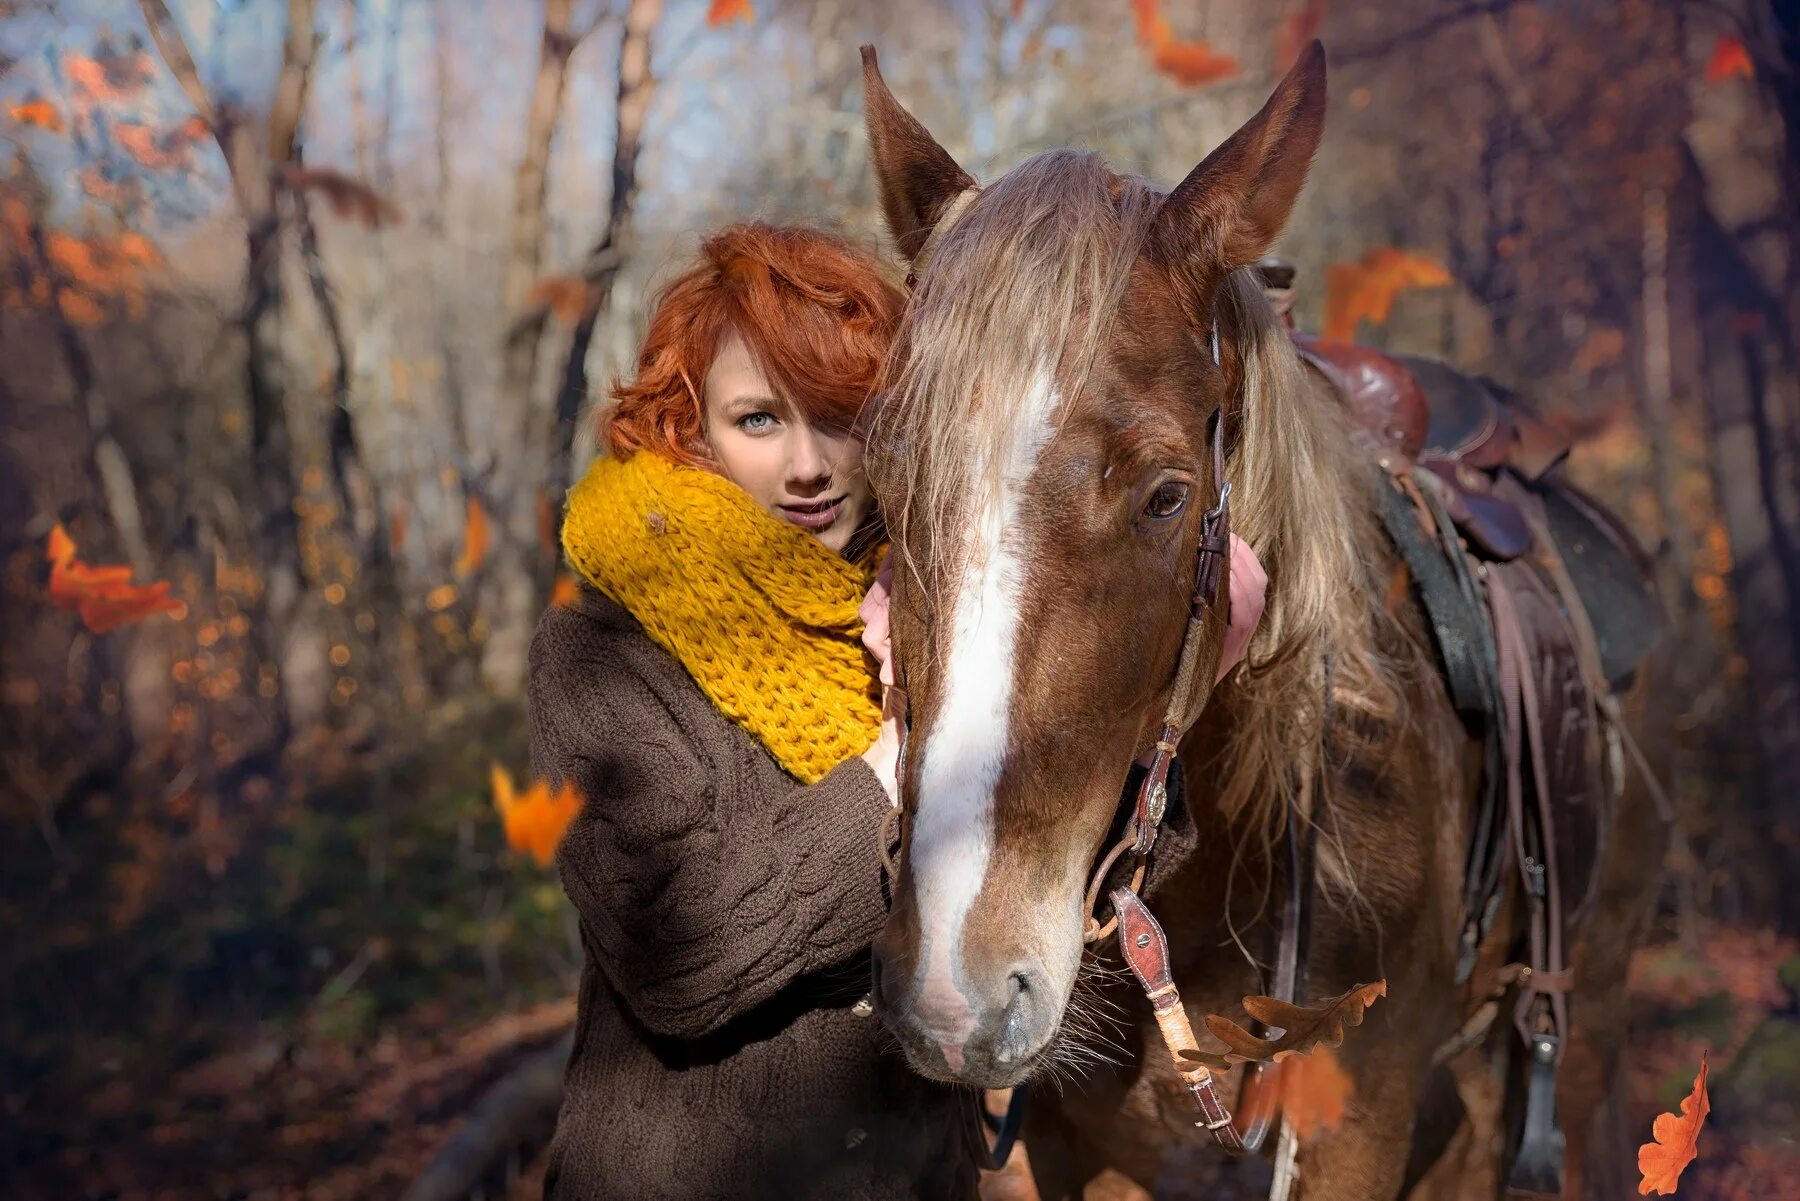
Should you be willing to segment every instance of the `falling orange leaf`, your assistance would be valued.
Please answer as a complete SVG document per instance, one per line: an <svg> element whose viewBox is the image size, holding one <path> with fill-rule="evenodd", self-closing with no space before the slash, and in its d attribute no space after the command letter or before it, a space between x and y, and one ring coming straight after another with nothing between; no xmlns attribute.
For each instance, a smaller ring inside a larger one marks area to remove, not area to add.
<svg viewBox="0 0 1800 1201"><path fill-rule="evenodd" d="M752 22L754 18L754 11L751 0L711 0L706 19L708 26L719 27L734 21Z"/></svg>
<svg viewBox="0 0 1800 1201"><path fill-rule="evenodd" d="M557 275L542 278L533 284L527 296L527 304L535 308L547 308L564 324L573 325L579 322L598 297L598 291L580 275Z"/></svg>
<svg viewBox="0 0 1800 1201"><path fill-rule="evenodd" d="M298 191L315 191L321 195L338 218L356 221L372 230L400 222L402 215L397 205L364 182L335 169L287 164L283 170L283 178L288 186Z"/></svg>
<svg viewBox="0 0 1800 1201"><path fill-rule="evenodd" d="M1716 84L1737 75L1749 78L1754 77L1754 68L1746 46L1739 38L1726 34L1720 34L1706 69L1706 78L1709 83Z"/></svg>
<svg viewBox="0 0 1800 1201"><path fill-rule="evenodd" d="M53 605L79 614L90 632L104 634L123 625L141 621L157 613L167 613L177 621L187 616L187 604L167 595L171 585L166 580L138 586L131 583L131 567L123 565L93 566L76 559L77 547L59 522L52 530L47 543L46 556L51 565L48 597Z"/></svg>
<svg viewBox="0 0 1800 1201"><path fill-rule="evenodd" d="M23 125L37 126L51 132L60 132L65 128L60 110L47 100L41 98L34 93L20 103L8 105L7 112L13 120Z"/></svg>
<svg viewBox="0 0 1800 1201"><path fill-rule="evenodd" d="M1204 40L1184 41L1176 39L1167 21L1158 11L1158 0L1131 0L1140 43L1148 50L1153 67L1186 86L1198 86L1240 73L1236 57L1216 53Z"/></svg>
<svg viewBox="0 0 1800 1201"><path fill-rule="evenodd" d="M581 807L581 799L572 784L566 782L554 791L541 779L534 781L529 789L520 795L510 773L497 763L490 768L493 802L502 819L508 844L515 851L530 855L540 866L547 867L552 863L557 845L567 827Z"/></svg>
<svg viewBox="0 0 1800 1201"><path fill-rule="evenodd" d="M1278 27L1274 42L1273 66L1276 74L1283 74L1292 67L1309 44L1316 38L1324 16L1326 0L1305 0L1301 8L1283 18Z"/></svg>
<svg viewBox="0 0 1800 1201"><path fill-rule="evenodd" d="M1405 289L1443 286L1453 282L1449 272L1433 259L1384 246L1369 250L1359 262L1334 264L1327 268L1326 293L1326 315L1323 338L1346 342L1354 338L1359 320L1366 318L1377 324L1387 321L1397 295Z"/></svg>
<svg viewBox="0 0 1800 1201"><path fill-rule="evenodd" d="M1701 1065L1689 1095L1680 1102L1680 1114L1666 1113L1657 1116L1653 1125L1653 1141L1639 1146L1638 1165L1642 1178L1638 1191L1640 1195L1673 1194L1682 1171L1697 1157L1697 1138L1711 1109L1706 1086L1708 1071L1707 1055L1703 1052Z"/></svg>
<svg viewBox="0 0 1800 1201"><path fill-rule="evenodd" d="M554 607L566 606L574 603L579 594L579 588L573 576L566 572L558 572L555 578L549 604Z"/></svg>
<svg viewBox="0 0 1800 1201"><path fill-rule="evenodd" d="M466 498L466 508L463 547L455 566L455 572L460 577L466 577L475 573L485 560L490 540L490 523L484 508L476 497L471 494Z"/></svg>
<svg viewBox="0 0 1800 1201"><path fill-rule="evenodd" d="M1292 1127L1297 1137L1308 1138L1337 1127L1344 1119L1348 1102L1354 1091L1352 1079L1339 1063L1331 1047L1321 1046L1307 1054L1290 1056L1276 1067L1280 1072L1280 1101L1283 1117Z"/></svg>

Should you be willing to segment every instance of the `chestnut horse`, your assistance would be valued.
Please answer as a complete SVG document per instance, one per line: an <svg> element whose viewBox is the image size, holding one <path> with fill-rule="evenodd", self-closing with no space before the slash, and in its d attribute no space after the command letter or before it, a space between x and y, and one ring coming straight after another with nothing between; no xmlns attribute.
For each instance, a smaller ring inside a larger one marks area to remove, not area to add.
<svg viewBox="0 0 1800 1201"><path fill-rule="evenodd" d="M914 1069L934 1079L993 1088L1078 1065L1081 1077L1035 1097L1025 1140L1045 1198L1071 1197L1107 1167L1153 1189L1184 1151L1209 1145L1139 996L1107 985L1118 959L1084 955L1085 885L1116 821L1129 765L1157 738L1188 620L1202 514L1218 497L1209 436L1220 418L1235 525L1269 572L1268 604L1247 665L1198 695L1205 707L1180 741L1197 849L1180 866L1151 872L1151 898L1171 939L1171 965L1190 1015L1239 1015L1244 995L1269 991L1258 965L1275 943L1289 814L1319 827L1318 902L1307 965L1315 998L1384 978L1390 990L1339 1052L1355 1088L1347 1122L1299 1146L1302 1191L1316 1198L1389 1198L1418 1183L1445 1147L1420 1116L1461 1120L1463 1143L1487 1150L1501 1139L1435 1059L1488 994L1520 922L1503 914L1468 985L1455 985L1465 842L1483 757L1453 708L1404 572L1375 518L1371 470L1352 445L1339 404L1306 375L1249 270L1286 224L1322 134L1327 99L1323 51L1315 42L1254 116L1167 195L1083 152L1049 151L980 187L891 95L865 51L866 108L884 216L915 271L915 291L868 454L897 552L891 632L911 711L902 775L903 848L891 917L876 944L876 1003ZM1574 957L1580 981L1560 1105L1574 1167L1615 1061L1626 955L1647 914L1661 848L1655 836L1619 836ZM1106 1039L1077 982L1096 978L1124 1012L1117 1040ZM1195 670L1212 681L1224 635L1219 614L1205 622ZM1623 831L1661 829L1634 788L1619 806ZM1460 1061L1487 1064L1510 1034L1503 1020ZM1454 1172L1494 1196L1498 1166Z"/></svg>

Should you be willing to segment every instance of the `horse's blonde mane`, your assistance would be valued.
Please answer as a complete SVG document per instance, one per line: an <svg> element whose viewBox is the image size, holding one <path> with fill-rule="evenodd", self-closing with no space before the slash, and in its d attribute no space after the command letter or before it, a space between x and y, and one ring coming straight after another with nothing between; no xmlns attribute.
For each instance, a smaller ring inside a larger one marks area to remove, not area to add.
<svg viewBox="0 0 1800 1201"><path fill-rule="evenodd" d="M1313 813L1320 765L1329 661L1334 759L1353 754L1352 732L1399 718L1400 694L1391 665L1379 648L1392 642L1377 626L1391 620L1381 602L1387 587L1366 491L1372 478L1354 447L1343 408L1314 393L1287 330L1268 302L1253 271L1232 272L1220 289L1219 306L1243 361L1237 447L1227 464L1234 528L1257 552L1269 576L1266 607L1246 664L1221 686L1208 712L1231 723L1219 745L1220 806L1229 815L1242 815L1261 836L1272 840L1283 829L1290 799L1306 814Z"/></svg>
<svg viewBox="0 0 1800 1201"><path fill-rule="evenodd" d="M1097 154L1063 150L1040 154L996 181L939 237L896 345L896 366L870 435L870 473L882 495L902 499L886 516L899 544L921 553L925 563L908 560L928 598L958 569L966 541L957 527L976 499L959 491L993 487L1019 423L1008 418L1030 380L1048 368L1074 395L1112 321L1163 195L1138 178L1114 175ZM1221 285L1217 307L1225 335L1233 339L1242 361L1234 449L1227 464L1235 529L1258 552L1270 577L1266 608L1247 663L1223 685L1201 721L1228 724L1217 762L1200 770L1222 781L1219 805L1269 840L1280 834L1292 799L1310 814L1321 751L1328 660L1337 729L1358 727L1355 714L1393 720L1400 691L1376 648L1383 591L1365 487L1340 409L1316 400L1288 334L1249 270L1238 270Z"/></svg>
<svg viewBox="0 0 1800 1201"><path fill-rule="evenodd" d="M1138 179L1119 180L1097 154L1060 149L1038 155L994 182L938 239L896 342L896 369L870 433L869 474L882 494L905 499L885 515L900 543L927 547L925 593L959 569L965 541L953 527L982 497L958 495L963 489L997 489L1010 439L1020 434L1012 409L1035 378L1048 371L1066 388L1078 389L1127 280L1160 196Z"/></svg>

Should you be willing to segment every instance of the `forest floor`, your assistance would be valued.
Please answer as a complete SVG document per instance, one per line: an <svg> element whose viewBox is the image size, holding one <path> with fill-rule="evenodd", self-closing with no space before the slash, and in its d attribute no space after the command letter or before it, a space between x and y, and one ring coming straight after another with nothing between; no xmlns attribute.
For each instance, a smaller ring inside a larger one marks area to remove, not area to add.
<svg viewBox="0 0 1800 1201"><path fill-rule="evenodd" d="M221 1199L271 1201L399 1197L494 1084L554 1049L571 1023L577 954L569 911L551 872L506 850L485 784L490 762L524 763L515 722L500 713L452 730L435 746L273 805L241 833L225 870L172 868L125 914L106 896L117 874L89 878L76 845L65 845L35 884L46 898L38 910L9 891L5 925L18 941L0 1050L0 1196L20 1201ZM1667 917L1633 961L1627 1087L1633 1144L1649 1140L1649 1116L1677 1109L1707 1051L1713 1110L1679 1194L1716 1201L1800 1199L1800 946L1765 929L1691 922L1684 940ZM489 1174L487 1198L538 1196L547 1124L521 1131L513 1155ZM381 872L372 886L368 842L386 829ZM370 825L371 789L382 797L381 826Z"/></svg>

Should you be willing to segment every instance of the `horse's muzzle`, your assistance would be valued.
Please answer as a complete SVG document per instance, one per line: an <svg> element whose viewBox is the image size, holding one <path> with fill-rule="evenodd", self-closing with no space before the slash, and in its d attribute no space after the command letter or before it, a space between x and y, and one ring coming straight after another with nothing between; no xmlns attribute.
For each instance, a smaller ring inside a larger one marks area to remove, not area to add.
<svg viewBox="0 0 1800 1201"><path fill-rule="evenodd" d="M959 971L940 977L901 968L894 956L884 954L878 941L874 959L875 997L882 1019L897 1038L914 1070L929 1078L987 1088L1008 1088L1028 1078L1056 1029L1063 1006L1047 975L1038 964L1021 962L974 979Z"/></svg>

